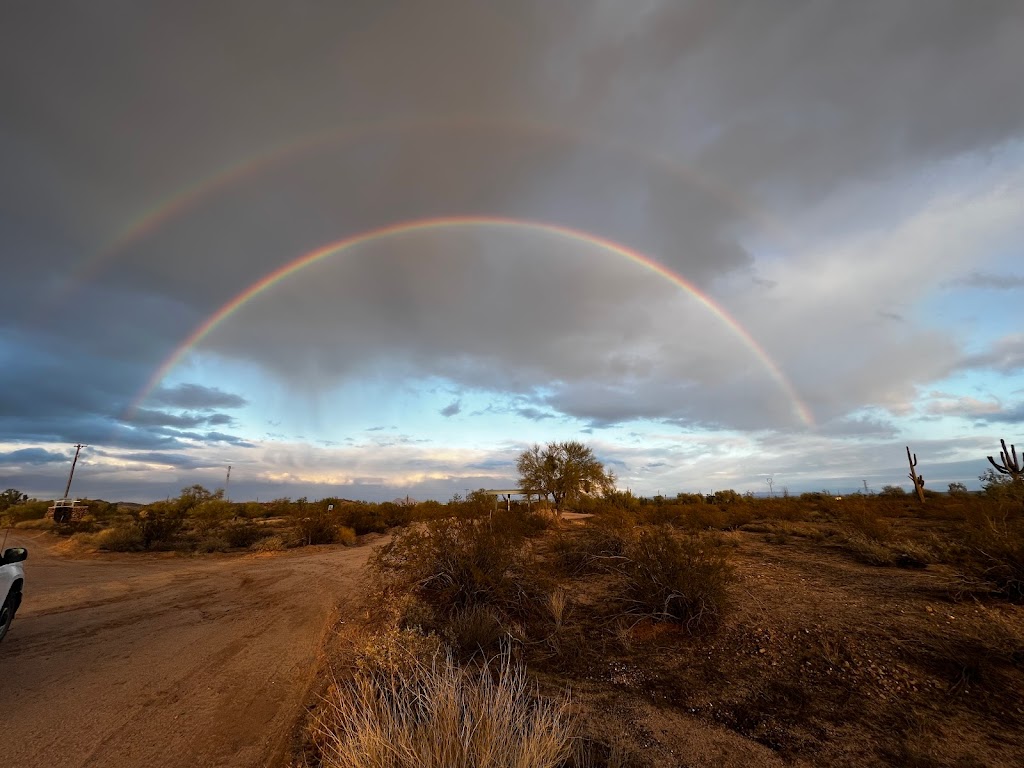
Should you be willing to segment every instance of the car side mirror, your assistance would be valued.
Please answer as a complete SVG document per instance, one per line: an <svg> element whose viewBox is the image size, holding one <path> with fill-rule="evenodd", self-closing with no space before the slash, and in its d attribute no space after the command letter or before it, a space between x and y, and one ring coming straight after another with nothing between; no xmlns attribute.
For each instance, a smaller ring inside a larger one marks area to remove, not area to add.
<svg viewBox="0 0 1024 768"><path fill-rule="evenodd" d="M2 565L20 562L26 560L28 556L28 550L25 548L18 547L14 548L9 548L3 552Z"/></svg>

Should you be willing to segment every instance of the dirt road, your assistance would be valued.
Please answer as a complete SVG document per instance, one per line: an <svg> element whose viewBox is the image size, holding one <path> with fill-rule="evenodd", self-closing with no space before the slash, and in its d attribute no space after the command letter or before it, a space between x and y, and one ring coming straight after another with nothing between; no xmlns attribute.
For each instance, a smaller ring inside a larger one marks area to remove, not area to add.
<svg viewBox="0 0 1024 768"><path fill-rule="evenodd" d="M192 558L130 555L71 558L53 554L48 536L13 532L6 546L29 546L24 603L7 638L0 645L0 748L5 764L24 768L78 766L264 766L280 760L317 665L317 653L339 602L352 593L371 547L305 549L271 555L223 555Z"/></svg>

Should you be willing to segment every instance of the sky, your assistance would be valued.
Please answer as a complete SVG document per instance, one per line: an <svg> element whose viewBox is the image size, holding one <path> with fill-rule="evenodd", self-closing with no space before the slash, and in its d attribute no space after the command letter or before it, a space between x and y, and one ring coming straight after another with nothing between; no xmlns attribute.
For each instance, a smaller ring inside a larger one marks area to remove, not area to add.
<svg viewBox="0 0 1024 768"><path fill-rule="evenodd" d="M46 499L61 496L77 443L83 444L71 495L142 502L176 495L185 485L228 486L230 498L446 499L471 489L516 487L515 458L530 444L580 439L616 474L618 488L641 495L720 490L794 492L910 486L905 447L916 453L927 488L974 487L1001 439L1024 444L1024 261L1024 7L1015 1L869 0L862 2L603 0L585 3L448 1L139 3L8 3L0 35L0 484Z"/></svg>

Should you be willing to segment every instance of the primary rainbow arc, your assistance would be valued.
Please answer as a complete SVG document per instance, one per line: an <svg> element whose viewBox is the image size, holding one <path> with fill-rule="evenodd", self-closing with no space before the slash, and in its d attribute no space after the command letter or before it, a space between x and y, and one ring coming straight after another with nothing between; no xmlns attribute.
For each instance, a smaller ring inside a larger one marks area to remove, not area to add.
<svg viewBox="0 0 1024 768"><path fill-rule="evenodd" d="M488 216L462 216L408 220L362 232L327 244L294 259L250 285L235 297L224 304L196 328L163 362L129 406L128 413L137 409L160 383L191 349L205 338L222 322L251 300L286 278L325 258L373 241L404 234L456 227L489 227L518 229L549 234L588 244L619 255L663 277L682 289L723 322L757 359L790 400L796 414L806 426L813 427L814 421L809 409L776 363L741 324L713 300L682 277L651 258L614 241L580 230L545 222Z"/></svg>

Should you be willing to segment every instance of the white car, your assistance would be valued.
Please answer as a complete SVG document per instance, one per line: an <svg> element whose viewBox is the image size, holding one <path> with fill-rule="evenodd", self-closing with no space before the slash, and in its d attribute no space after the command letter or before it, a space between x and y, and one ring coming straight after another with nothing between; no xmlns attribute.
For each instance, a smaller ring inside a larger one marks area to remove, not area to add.
<svg viewBox="0 0 1024 768"><path fill-rule="evenodd" d="M0 606L0 641L7 634L16 613L21 603L24 580L24 571L21 563L28 557L28 550L20 547L6 549L0 561L0 595L4 599Z"/></svg>

